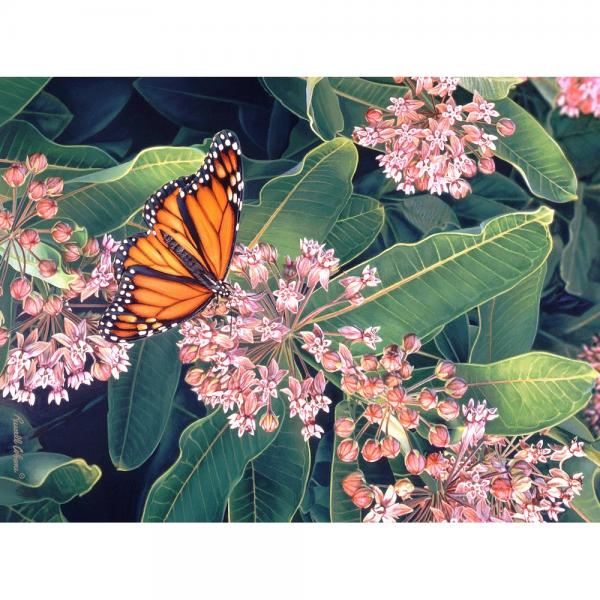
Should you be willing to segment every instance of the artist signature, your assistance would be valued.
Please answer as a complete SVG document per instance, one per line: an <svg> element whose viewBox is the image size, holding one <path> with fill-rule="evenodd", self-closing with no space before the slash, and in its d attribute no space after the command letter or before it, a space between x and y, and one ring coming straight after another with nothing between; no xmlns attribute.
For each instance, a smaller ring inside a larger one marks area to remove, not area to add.
<svg viewBox="0 0 600 600"><path fill-rule="evenodd" d="M24 452L23 447L23 438L19 430L19 426L25 423L24 419L18 414L14 414L12 418L13 432L13 448L12 459L13 471L21 480L25 479L25 473L21 470L20 461L22 461Z"/></svg>

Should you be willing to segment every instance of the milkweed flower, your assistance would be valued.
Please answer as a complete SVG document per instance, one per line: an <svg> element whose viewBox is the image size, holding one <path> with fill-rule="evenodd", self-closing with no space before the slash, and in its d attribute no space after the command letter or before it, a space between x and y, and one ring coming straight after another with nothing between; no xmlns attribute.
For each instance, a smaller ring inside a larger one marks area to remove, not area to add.
<svg viewBox="0 0 600 600"><path fill-rule="evenodd" d="M456 199L462 199L470 193L471 187L467 180L479 171L485 174L493 173L496 169L493 157L498 136L511 136L515 130L515 125L509 118L501 118L493 102L488 102L478 92L474 93L471 101L463 105L457 104L453 96L459 82L459 78L445 77L420 77L406 78L395 78L397 83L403 83L408 89L402 96L392 97L386 110L370 109L366 114L367 126L355 126L353 135L355 142L366 147L383 148L384 152L376 157L385 175L397 184L397 189L407 194L426 191L438 195L446 192Z"/></svg>
<svg viewBox="0 0 600 600"><path fill-rule="evenodd" d="M580 114L591 115L599 119L600 115L600 77L559 77L556 80L560 89L556 99L557 106L560 106L560 114L569 117L575 118L580 116Z"/></svg>

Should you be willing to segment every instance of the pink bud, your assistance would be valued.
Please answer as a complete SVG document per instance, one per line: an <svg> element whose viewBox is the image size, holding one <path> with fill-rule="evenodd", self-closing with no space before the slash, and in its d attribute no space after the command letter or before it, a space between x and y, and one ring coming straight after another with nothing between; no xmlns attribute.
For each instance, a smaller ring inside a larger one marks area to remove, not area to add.
<svg viewBox="0 0 600 600"><path fill-rule="evenodd" d="M456 377L451 379L447 381L445 385L444 390L450 397L455 398L462 398L467 391L468 387L466 381L460 378Z"/></svg>
<svg viewBox="0 0 600 600"><path fill-rule="evenodd" d="M55 261L50 259L43 259L38 262L38 268L42 276L46 278L51 277L56 274L57 270L57 266Z"/></svg>
<svg viewBox="0 0 600 600"><path fill-rule="evenodd" d="M365 481L362 472L358 471L355 471L346 476L342 481L342 486L344 491L347 495L352 496L356 493L356 491L364 485Z"/></svg>
<svg viewBox="0 0 600 600"><path fill-rule="evenodd" d="M108 381L111 376L111 367L107 363L101 362L94 362L90 370L93 378L99 381Z"/></svg>
<svg viewBox="0 0 600 600"><path fill-rule="evenodd" d="M414 429L418 426L420 418L418 412L406 406L401 406L398 410L398 419L400 423L404 428L409 429Z"/></svg>
<svg viewBox="0 0 600 600"><path fill-rule="evenodd" d="M41 172L47 168L48 163L47 159L45 155L40 153L33 153L27 157L26 162L26 166L32 173L37 174Z"/></svg>
<svg viewBox="0 0 600 600"><path fill-rule="evenodd" d="M430 410L436 407L437 403L437 396L431 389L425 388L420 391L418 398L418 401L421 407L425 410Z"/></svg>
<svg viewBox="0 0 600 600"><path fill-rule="evenodd" d="M405 402L406 396L406 392L404 388L400 386L395 386L388 390L386 394L386 399L392 408L396 410Z"/></svg>
<svg viewBox="0 0 600 600"><path fill-rule="evenodd" d="M324 352L321 364L325 370L329 372L333 372L338 371L341 367L342 363L340 355L334 351L329 351L325 353Z"/></svg>
<svg viewBox="0 0 600 600"><path fill-rule="evenodd" d="M52 238L59 243L63 243L67 242L70 238L73 232L73 228L66 223L62 222L57 222L53 227L51 231Z"/></svg>
<svg viewBox="0 0 600 600"><path fill-rule="evenodd" d="M24 182L27 171L25 167L22 163L13 163L3 174L3 178L6 183L12 188L16 188L21 186Z"/></svg>
<svg viewBox="0 0 600 600"><path fill-rule="evenodd" d="M28 191L28 195L31 200L36 201L40 200L46 195L47 191L46 187L44 183L40 181L32 181L29 186Z"/></svg>
<svg viewBox="0 0 600 600"><path fill-rule="evenodd" d="M405 456L405 465L410 474L417 475L423 472L425 467L426 461L423 455L417 450L413 449Z"/></svg>
<svg viewBox="0 0 600 600"><path fill-rule="evenodd" d="M382 456L382 451L380 446L377 440L373 439L367 439L364 444L361 452L364 459L368 462L375 462L379 460Z"/></svg>
<svg viewBox="0 0 600 600"><path fill-rule="evenodd" d="M32 250L40 241L40 237L38 231L31 229L29 229L24 231L20 234L18 239L19 243L24 250Z"/></svg>
<svg viewBox="0 0 600 600"><path fill-rule="evenodd" d="M95 256L99 253L100 249L99 243L96 238L91 237L87 241L82 250L82 254L87 257L91 257Z"/></svg>
<svg viewBox="0 0 600 600"><path fill-rule="evenodd" d="M472 159L468 158L463 161L461 166L461 170L464 175L468 177L474 177L477 171L477 165Z"/></svg>
<svg viewBox="0 0 600 600"><path fill-rule="evenodd" d="M190 386L194 387L200 384L204 377L205 373L202 369L196 368L192 368L186 373L185 380Z"/></svg>
<svg viewBox="0 0 600 600"><path fill-rule="evenodd" d="M381 110L373 108L371 108L366 112L365 116L368 123L374 124L382 120L383 114Z"/></svg>
<svg viewBox="0 0 600 600"><path fill-rule="evenodd" d="M402 361L399 371L398 371L400 376L403 380L407 380L411 378L414 367L407 361Z"/></svg>
<svg viewBox="0 0 600 600"><path fill-rule="evenodd" d="M437 412L440 417L447 421L453 420L458 416L459 412L459 406L455 401L451 400L444 400L438 404L437 408Z"/></svg>
<svg viewBox="0 0 600 600"><path fill-rule="evenodd" d="M258 247L260 251L260 254L263 260L268 263L276 263L278 256L278 252L277 248L270 244L266 243L259 243Z"/></svg>
<svg viewBox="0 0 600 600"><path fill-rule="evenodd" d="M274 413L269 410L267 410L261 417L259 421L259 425L266 433L271 433L277 429L279 425L279 421L277 417Z"/></svg>
<svg viewBox="0 0 600 600"><path fill-rule="evenodd" d="M40 294L34 291L23 300L23 312L31 316L37 316L41 313L43 308L44 300Z"/></svg>
<svg viewBox="0 0 600 600"><path fill-rule="evenodd" d="M438 447L445 447L448 445L450 437L449 436L449 432L446 426L442 425L435 425L430 428L428 436L428 439L431 444Z"/></svg>
<svg viewBox="0 0 600 600"><path fill-rule="evenodd" d="M404 336L402 346L406 354L411 354L419 351L421 347L421 342L419 338L415 334L411 333Z"/></svg>
<svg viewBox="0 0 600 600"><path fill-rule="evenodd" d="M487 157L483 157L479 159L478 165L479 171L485 174L493 174L495 171L495 163L493 158Z"/></svg>
<svg viewBox="0 0 600 600"><path fill-rule="evenodd" d="M363 355L360 360L360 365L363 370L368 371L373 371L377 370L378 366L378 360L376 356L372 355Z"/></svg>
<svg viewBox="0 0 600 600"><path fill-rule="evenodd" d="M340 418L335 421L334 427L336 435L342 438L348 438L353 432L355 428L355 423L353 419L347 418Z"/></svg>
<svg viewBox="0 0 600 600"><path fill-rule="evenodd" d="M466 181L462 179L459 179L450 183L449 190L450 194L453 198L457 200L462 199L469 195L472 190L471 185Z"/></svg>
<svg viewBox="0 0 600 600"><path fill-rule="evenodd" d="M361 486L352 496L352 501L357 507L361 509L365 509L369 507L372 503L374 498L374 493L370 487L366 486Z"/></svg>
<svg viewBox="0 0 600 600"><path fill-rule="evenodd" d="M63 178L54 176L56 177L50 177L45 180L45 182L47 189L47 195L54 197L61 195L63 190L64 184Z"/></svg>
<svg viewBox="0 0 600 600"><path fill-rule="evenodd" d="M44 304L43 310L47 314L51 316L56 316L61 313L63 307L63 303L60 297L56 295L52 295L47 298Z"/></svg>
<svg viewBox="0 0 600 600"><path fill-rule="evenodd" d="M28 280L22 277L13 280L10 286L10 293L13 299L20 301L27 297L32 291L32 287Z"/></svg>
<svg viewBox="0 0 600 600"><path fill-rule="evenodd" d="M455 366L453 362L446 360L439 362L436 367L435 372L436 377L441 380L447 380L455 376Z"/></svg>
<svg viewBox="0 0 600 600"><path fill-rule="evenodd" d="M494 497L503 502L508 502L510 499L513 491L511 483L510 478L505 476L501 476L493 479L491 485L491 492Z"/></svg>
<svg viewBox="0 0 600 600"><path fill-rule="evenodd" d="M401 478L394 483L394 489L397 495L403 500L409 498L413 492L415 487L413 483L407 478Z"/></svg>
<svg viewBox="0 0 600 600"><path fill-rule="evenodd" d="M400 444L397 439L390 436L385 437L381 443L381 447L382 455L387 458L393 458L397 457L400 452L401 448Z"/></svg>
<svg viewBox="0 0 600 600"><path fill-rule="evenodd" d="M0 210L0 230L8 231L12 228L14 221L14 217L12 213L7 210Z"/></svg>
<svg viewBox="0 0 600 600"><path fill-rule="evenodd" d="M502 118L498 120L498 121L496 126L497 130L500 135L505 137L512 136L516 130L516 126L514 122L507 118Z"/></svg>
<svg viewBox="0 0 600 600"><path fill-rule="evenodd" d="M367 406L364 413L364 416L367 421L372 424L380 422L383 416L383 412L382 407L378 404L372 403Z"/></svg>
<svg viewBox="0 0 600 600"><path fill-rule="evenodd" d="M359 448L358 444L355 440L351 439L345 439L339 444L337 448L336 453L340 461L345 462L352 462L356 460L358 456L359 452Z"/></svg>
<svg viewBox="0 0 600 600"><path fill-rule="evenodd" d="M36 205L36 211L37 215L44 219L51 219L57 214L58 210L58 206L55 200L45 198L38 201Z"/></svg>
<svg viewBox="0 0 600 600"><path fill-rule="evenodd" d="M78 260L81 256L81 250L77 244L73 243L66 243L62 255L66 262L73 262Z"/></svg>

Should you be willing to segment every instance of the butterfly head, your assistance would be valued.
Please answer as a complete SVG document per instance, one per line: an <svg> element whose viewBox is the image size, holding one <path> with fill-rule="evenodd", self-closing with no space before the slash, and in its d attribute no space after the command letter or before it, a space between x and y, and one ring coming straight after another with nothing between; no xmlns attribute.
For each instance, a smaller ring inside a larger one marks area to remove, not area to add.
<svg viewBox="0 0 600 600"><path fill-rule="evenodd" d="M232 287L227 282L219 281L213 290L219 299L229 299L232 294Z"/></svg>

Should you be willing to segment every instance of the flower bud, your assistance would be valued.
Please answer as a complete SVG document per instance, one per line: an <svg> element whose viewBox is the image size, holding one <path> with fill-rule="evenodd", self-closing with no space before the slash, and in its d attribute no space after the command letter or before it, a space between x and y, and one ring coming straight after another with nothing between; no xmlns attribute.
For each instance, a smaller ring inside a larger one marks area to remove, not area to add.
<svg viewBox="0 0 600 600"><path fill-rule="evenodd" d="M347 418L338 418L335 422L334 426L336 435L342 438L348 438L353 432L355 428L355 423L353 419Z"/></svg>
<svg viewBox="0 0 600 600"><path fill-rule="evenodd" d="M91 374L93 378L99 381L108 381L111 376L111 367L109 364L102 362L94 362L90 370Z"/></svg>
<svg viewBox="0 0 600 600"><path fill-rule="evenodd" d="M86 242L82 249L82 254L87 257L92 257L97 255L100 250L100 246L98 241L96 238L90 237Z"/></svg>
<svg viewBox="0 0 600 600"><path fill-rule="evenodd" d="M62 222L57 222L53 227L51 231L51 235L54 240L59 243L63 243L67 242L70 238L73 232L73 228L69 224Z"/></svg>
<svg viewBox="0 0 600 600"><path fill-rule="evenodd" d="M0 230L4 231L8 231L12 228L14 221L14 217L12 213L7 210L0 210Z"/></svg>
<svg viewBox="0 0 600 600"><path fill-rule="evenodd" d="M339 459L343 462L352 462L356 460L358 456L359 452L359 448L358 444L355 440L351 439L345 439L339 444L337 448L336 453Z"/></svg>
<svg viewBox="0 0 600 600"><path fill-rule="evenodd" d="M514 122L510 119L506 118L502 118L498 120L496 126L497 130L500 135L505 137L512 136L516 130L516 126Z"/></svg>
<svg viewBox="0 0 600 600"><path fill-rule="evenodd" d="M66 262L73 262L78 260L81 256L81 250L77 244L73 243L67 243L64 247L62 254L63 257Z"/></svg>
<svg viewBox="0 0 600 600"><path fill-rule="evenodd" d="M345 339L354 341L362 339L362 332L359 328L352 326L344 326L340 328L339 327L338 331Z"/></svg>
<svg viewBox="0 0 600 600"><path fill-rule="evenodd" d="M352 501L357 507L361 509L365 509L369 507L372 503L374 498L374 493L370 487L366 486L361 486L352 496Z"/></svg>
<svg viewBox="0 0 600 600"><path fill-rule="evenodd" d="M21 247L25 250L32 250L40 241L40 237L38 231L31 229L29 229L22 232L19 236L18 240Z"/></svg>
<svg viewBox="0 0 600 600"><path fill-rule="evenodd" d="M47 189L47 195L51 197L55 197L61 195L63 191L64 183L63 178L54 176L46 179L45 182Z"/></svg>
<svg viewBox="0 0 600 600"><path fill-rule="evenodd" d="M62 312L63 306L63 301L59 296L55 295L51 295L45 301L43 309L45 313L51 316L56 316Z"/></svg>
<svg viewBox="0 0 600 600"><path fill-rule="evenodd" d="M458 416L459 412L459 407L457 403L453 400L444 400L437 405L437 412L440 417L447 421L453 420Z"/></svg>
<svg viewBox="0 0 600 600"><path fill-rule="evenodd" d="M83 275L80 271L74 270L69 270L70 273L76 277L70 282L68 289L74 296L78 295L85 289L87 284Z"/></svg>
<svg viewBox="0 0 600 600"><path fill-rule="evenodd" d="M444 447L448 446L450 438L448 430L446 426L442 425L435 425L430 428L428 436L428 439L431 444L438 447Z"/></svg>
<svg viewBox="0 0 600 600"><path fill-rule="evenodd" d="M495 171L495 163L493 158L487 157L482 157L478 162L478 167L480 172L484 174L493 174Z"/></svg>
<svg viewBox="0 0 600 600"><path fill-rule="evenodd" d="M185 345L181 347L179 354L180 361L184 364L193 363L198 357L199 351L199 347L196 345Z"/></svg>
<svg viewBox="0 0 600 600"><path fill-rule="evenodd" d="M361 453L364 459L368 462L375 462L379 460L382 456L382 450L377 440L373 439L367 439L363 445Z"/></svg>
<svg viewBox="0 0 600 600"><path fill-rule="evenodd" d="M452 398L462 398L465 394L467 392L468 386L465 380L456 377L447 381L444 387L444 391Z"/></svg>
<svg viewBox="0 0 600 600"><path fill-rule="evenodd" d="M368 371L373 371L377 370L378 366L378 360L376 356L372 355L363 355L360 360L360 365L363 370Z"/></svg>
<svg viewBox="0 0 600 600"><path fill-rule="evenodd" d="M56 216L58 210L58 206L55 200L45 198L37 202L36 207L36 211L37 215L44 219L51 219Z"/></svg>
<svg viewBox="0 0 600 600"><path fill-rule="evenodd" d="M395 386L387 391L386 398L391 407L396 410L405 402L406 396L406 392L404 388L400 386Z"/></svg>
<svg viewBox="0 0 600 600"><path fill-rule="evenodd" d="M279 425L279 421L277 417L274 413L269 410L267 410L261 417L259 421L259 425L266 433L271 433L277 429Z"/></svg>
<svg viewBox="0 0 600 600"><path fill-rule="evenodd" d="M415 334L411 333L404 336L402 344L403 349L407 355L414 353L419 351L422 345L420 340Z"/></svg>
<svg viewBox="0 0 600 600"><path fill-rule="evenodd" d="M500 476L493 479L491 485L491 493L494 497L503 502L507 502L510 500L512 493L512 487L511 483L510 478L504 476Z"/></svg>
<svg viewBox="0 0 600 600"><path fill-rule="evenodd" d="M436 367L435 371L435 375L438 379L443 380L447 380L454 377L456 369L454 363L448 360L444 360L439 362Z"/></svg>
<svg viewBox="0 0 600 600"><path fill-rule="evenodd" d="M393 458L397 457L400 452L401 448L400 444L398 440L391 436L386 436L381 443L381 451L383 456L387 458Z"/></svg>
<svg viewBox="0 0 600 600"><path fill-rule="evenodd" d="M26 278L20 277L13 280L10 286L10 293L13 299L20 301L24 299L31 293L32 289L30 282Z"/></svg>
<svg viewBox="0 0 600 600"><path fill-rule="evenodd" d="M407 478L401 478L394 483L394 489L397 495L403 500L408 499L413 492L415 488L414 484Z"/></svg>
<svg viewBox="0 0 600 600"><path fill-rule="evenodd" d="M374 124L382 120L383 115L382 111L374 108L370 108L366 113L365 116L366 120L371 124Z"/></svg>
<svg viewBox="0 0 600 600"><path fill-rule="evenodd" d="M462 199L466 197L470 194L472 190L471 186L468 182L463 179L458 179L458 180L451 182L449 188L450 195L455 199L458 200Z"/></svg>
<svg viewBox="0 0 600 600"><path fill-rule="evenodd" d="M462 173L466 176L470 178L474 177L477 172L477 166L474 160L467 158L463 162L461 169Z"/></svg>
<svg viewBox="0 0 600 600"><path fill-rule="evenodd" d="M44 300L40 294L34 291L23 300L23 312L31 316L38 316L42 311L44 303Z"/></svg>
<svg viewBox="0 0 600 600"><path fill-rule="evenodd" d="M185 378L185 382L189 384L190 386L194 387L198 385L202 382L205 373L202 369L196 368L192 368L186 373Z"/></svg>
<svg viewBox="0 0 600 600"><path fill-rule="evenodd" d="M397 412L399 421L402 426L407 429L414 429L418 426L420 418L418 412L406 406L401 406Z"/></svg>
<svg viewBox="0 0 600 600"><path fill-rule="evenodd" d="M30 199L34 201L38 201L45 197L47 192L46 186L43 182L39 181L32 181L29 186L28 191L28 195Z"/></svg>
<svg viewBox="0 0 600 600"><path fill-rule="evenodd" d="M40 153L33 153L27 157L26 162L26 166L32 173L37 174L41 172L47 168L48 163L47 159L45 155Z"/></svg>
<svg viewBox="0 0 600 600"><path fill-rule="evenodd" d="M418 398L419 405L425 410L431 410L435 408L437 404L437 396L431 389L427 388L423 388L419 393Z"/></svg>
<svg viewBox="0 0 600 600"><path fill-rule="evenodd" d="M407 361L402 361L399 371L398 371L400 376L403 380L407 380L411 378L414 367Z"/></svg>
<svg viewBox="0 0 600 600"><path fill-rule="evenodd" d="M517 476L515 475L520 475L528 477L532 472L532 465L524 460L517 460L512 464L511 469L511 474Z"/></svg>
<svg viewBox="0 0 600 600"><path fill-rule="evenodd" d="M266 243L260 243L258 246L262 258L265 262L273 264L277 262L278 252L277 248L270 244Z"/></svg>
<svg viewBox="0 0 600 600"><path fill-rule="evenodd" d="M364 416L368 422L372 424L380 422L383 416L383 412L382 407L378 404L372 403L367 406L364 413Z"/></svg>
<svg viewBox="0 0 600 600"><path fill-rule="evenodd" d="M43 259L38 262L38 268L42 277L49 278L56 274L57 270L57 265L55 261L50 259Z"/></svg>
<svg viewBox="0 0 600 600"><path fill-rule="evenodd" d="M6 169L2 176L4 180L11 188L15 188L19 187L24 183L27 172L25 166L21 163L14 163L7 169Z"/></svg>
<svg viewBox="0 0 600 600"><path fill-rule="evenodd" d="M365 481L362 472L358 471L355 471L346 476L342 481L342 486L344 491L347 495L352 496L360 488L364 485Z"/></svg>
<svg viewBox="0 0 600 600"><path fill-rule="evenodd" d="M9 331L8 329L4 327L0 327L0 347L4 346L8 341L9 337Z"/></svg>
<svg viewBox="0 0 600 600"><path fill-rule="evenodd" d="M404 352L399 346L395 344L391 344L383 349L383 354L381 359L381 363L384 368L388 371L393 371L397 370L401 368L404 356Z"/></svg>
<svg viewBox="0 0 600 600"><path fill-rule="evenodd" d="M417 450L413 449L405 456L405 465L410 474L419 475L424 469L426 464L426 460L424 456Z"/></svg>

